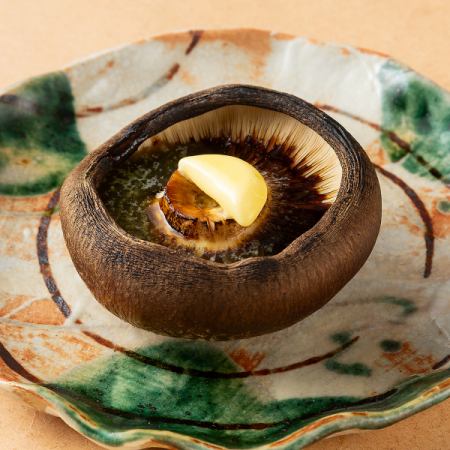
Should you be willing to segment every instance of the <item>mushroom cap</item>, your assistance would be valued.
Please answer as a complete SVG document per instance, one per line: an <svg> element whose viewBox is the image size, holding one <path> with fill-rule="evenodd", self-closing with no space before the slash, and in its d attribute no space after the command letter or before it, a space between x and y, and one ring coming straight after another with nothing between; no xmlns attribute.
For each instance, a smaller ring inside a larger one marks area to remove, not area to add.
<svg viewBox="0 0 450 450"><path fill-rule="evenodd" d="M222 340L255 336L285 328L308 316L328 302L361 268L374 246L381 222L381 194L376 174L366 154L353 137L336 121L310 104L292 95L247 85L228 85L205 90L168 103L134 121L85 158L66 179L61 191L61 222L66 243L76 269L97 300L114 314L137 327L176 337ZM292 117L312 129L328 143L337 155L342 169L341 183L335 201L316 224L276 255L247 258L231 264L221 264L203 259L154 243L138 239L122 230L110 216L98 194L98 188L110 169L131 155L146 140L176 123L228 105L246 105L277 111Z"/></svg>

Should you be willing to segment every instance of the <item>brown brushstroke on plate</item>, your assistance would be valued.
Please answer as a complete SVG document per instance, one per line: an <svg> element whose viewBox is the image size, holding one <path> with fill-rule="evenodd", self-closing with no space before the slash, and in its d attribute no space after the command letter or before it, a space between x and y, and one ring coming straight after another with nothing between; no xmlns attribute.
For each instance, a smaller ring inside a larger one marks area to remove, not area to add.
<svg viewBox="0 0 450 450"><path fill-rule="evenodd" d="M376 169L383 175L403 190L415 207L419 214L424 224L425 228L424 237L426 250L425 259L425 265L423 275L424 278L428 278L431 274L434 250L434 241L435 239L433 231L433 224L429 213L420 197L409 185L396 175L382 167L375 164Z"/></svg>
<svg viewBox="0 0 450 450"><path fill-rule="evenodd" d="M0 341L0 357L9 368L27 380L33 383L41 383L40 379L32 374L20 364L6 348Z"/></svg>
<svg viewBox="0 0 450 450"><path fill-rule="evenodd" d="M234 431L249 430L262 430L279 426L288 427L300 420L307 420L316 417L317 413L314 412L296 417L283 419L278 421L272 422L236 423L223 423L212 421L206 421L190 419L161 416L156 416L148 418L148 425L151 426L157 424L168 424L185 425L208 429ZM94 410L104 414L116 416L131 420L135 419L142 420L142 417L134 413L103 406L97 402L89 399L85 397L81 397L62 387L49 384L43 386L58 394L70 401L80 401ZM369 404L386 399L396 392L395 388L384 393L377 395L365 398L359 401L356 401L350 406L355 407ZM330 413L337 412L340 408L334 410L331 409L326 412Z"/></svg>
<svg viewBox="0 0 450 450"><path fill-rule="evenodd" d="M337 113L355 120L385 134L390 140L407 153L414 157L417 162L423 167L435 178L441 181L443 177L439 170L432 166L420 155L418 155L412 151L411 145L407 142L399 137L395 132L385 129L378 124L367 120L359 116L330 105L321 103L315 103L315 106L322 110Z"/></svg>
<svg viewBox="0 0 450 450"><path fill-rule="evenodd" d="M81 106L76 112L76 118L85 118L97 114L114 110L135 104L143 100L166 85L173 78L180 68L180 63L174 63L164 74L151 84L133 96L129 97L108 105Z"/></svg>
<svg viewBox="0 0 450 450"><path fill-rule="evenodd" d="M159 78L156 81L136 95L119 101L110 105L103 106L99 105L93 106L82 106L76 113L76 117L81 118L88 117L100 113L117 109L134 104L144 99L164 86L176 75L180 68L180 64L176 61L168 70L168 71ZM188 46L185 51L185 55L189 55L198 44L203 34L203 30L194 30L190 32L192 37ZM115 61L110 61L106 64L105 68L109 69L113 67Z"/></svg>
<svg viewBox="0 0 450 450"><path fill-rule="evenodd" d="M45 211L40 220L36 241L37 247L37 254L41 273L45 284L50 294L53 301L61 312L66 318L70 316L71 312L70 306L66 303L59 290L53 276L49 261L48 246L48 231L52 215L58 203L60 192L58 188L50 198Z"/></svg>
<svg viewBox="0 0 450 450"><path fill-rule="evenodd" d="M377 164L374 164L375 168L387 178L401 188L411 201L415 207L425 226L424 240L426 249L425 262L423 277L428 278L431 274L434 249L434 242L435 238L433 230L433 223L430 215L425 205L417 193L404 181L396 175ZM345 111L330 105L319 103L314 105L323 110L337 113L353 119L387 135L391 140L416 158L417 162L427 168L430 174L439 179L442 178L441 174L435 169L429 166L423 158L414 154L411 150L410 144L404 141L393 132L388 130L383 129L380 125L369 121L354 114Z"/></svg>
<svg viewBox="0 0 450 450"><path fill-rule="evenodd" d="M142 419L136 414L112 408L105 407L102 405L85 397L80 398L72 392L56 385L48 384L44 384L41 380L24 368L0 342L0 357L6 364L11 369L29 381L43 386L55 393L70 401L70 400L81 401L85 404L102 413L121 417L129 419ZM204 428L226 430L243 430L247 429L258 430L269 428L284 424L288 424L292 420L285 420L276 422L260 423L221 423L188 419L182 419L166 417L153 417L149 420L149 424L154 424L158 423L188 425ZM77 413L80 412L72 405L68 406Z"/></svg>
<svg viewBox="0 0 450 450"><path fill-rule="evenodd" d="M179 70L180 68L180 64L176 63L174 64L173 64L169 70L166 75L167 80L171 80Z"/></svg>
<svg viewBox="0 0 450 450"><path fill-rule="evenodd" d="M447 354L445 357L435 363L432 367L433 370L436 370L442 367L447 364L450 360L450 354Z"/></svg>
<svg viewBox="0 0 450 450"><path fill-rule="evenodd" d="M0 358L14 371L18 373L30 382L38 384L61 396L65 399L71 401L81 401L86 405L99 412L128 419L137 419L141 420L142 418L136 414L112 408L105 407L97 402L84 397L81 398L70 391L56 385L46 384L25 369L0 342ZM262 430L279 426L288 426L296 420L300 419L307 419L308 417L303 417L282 420L275 422L239 423L220 423L212 421L206 421L167 417L162 416L158 417L153 417L148 420L149 425L161 423L166 424L173 424L186 425L209 429L234 431L243 430ZM396 390L391 390L381 396L377 396L366 399L361 402L356 402L355 405L368 403L368 400L378 400L382 397L385 398L391 395ZM67 405L77 414L82 413L71 404ZM83 415L85 420L87 416ZM92 423L89 417L88 421Z"/></svg>
<svg viewBox="0 0 450 450"><path fill-rule="evenodd" d="M193 30L189 32L191 33L192 39L185 51L185 54L188 55L192 52L192 50L196 47L200 40L202 36L203 32L203 30Z"/></svg>
<svg viewBox="0 0 450 450"><path fill-rule="evenodd" d="M142 363L175 373L197 377L219 379L240 379L255 376L265 376L278 373L282 373L298 369L318 363L335 356L351 346L360 338L357 336L340 346L322 355L314 356L298 362L284 366L273 368L267 368L255 370L236 372L227 372L207 371L190 368L186 368L155 359L124 348L102 337L88 331L83 331L84 334L94 340L98 343L115 351L120 352L131 358L136 360Z"/></svg>

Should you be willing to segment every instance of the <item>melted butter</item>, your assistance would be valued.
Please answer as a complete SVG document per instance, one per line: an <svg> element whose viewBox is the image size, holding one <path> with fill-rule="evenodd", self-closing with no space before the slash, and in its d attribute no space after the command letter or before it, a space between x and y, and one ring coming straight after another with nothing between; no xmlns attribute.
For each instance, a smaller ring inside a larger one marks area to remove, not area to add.
<svg viewBox="0 0 450 450"><path fill-rule="evenodd" d="M267 185L263 177L254 166L239 158L221 154L203 154L181 158L178 164L178 169L180 173L218 203L223 211L223 219L232 218L240 225L246 227L251 225L259 215L267 200Z"/></svg>

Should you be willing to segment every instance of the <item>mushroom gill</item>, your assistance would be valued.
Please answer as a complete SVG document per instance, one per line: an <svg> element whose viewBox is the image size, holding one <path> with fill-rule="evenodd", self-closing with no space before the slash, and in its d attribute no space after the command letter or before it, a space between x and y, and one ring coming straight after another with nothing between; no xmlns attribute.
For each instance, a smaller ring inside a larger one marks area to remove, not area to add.
<svg viewBox="0 0 450 450"><path fill-rule="evenodd" d="M101 187L101 196L110 214L125 231L138 237L218 262L228 263L252 256L276 255L298 237L316 224L335 199L341 183L342 170L337 155L329 144L312 129L286 114L253 106L233 105L222 107L176 123L142 143L138 150L126 161L116 167ZM237 157L251 164L263 176L268 188L267 202L254 222L248 226L241 226L234 219L224 218L217 214L218 204L177 170L178 161L184 157L201 154L221 154Z"/></svg>

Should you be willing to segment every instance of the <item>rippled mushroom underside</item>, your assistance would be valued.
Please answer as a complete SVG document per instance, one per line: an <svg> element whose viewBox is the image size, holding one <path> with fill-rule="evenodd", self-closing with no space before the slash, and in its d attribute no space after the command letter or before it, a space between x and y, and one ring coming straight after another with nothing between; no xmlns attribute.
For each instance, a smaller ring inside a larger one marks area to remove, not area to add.
<svg viewBox="0 0 450 450"><path fill-rule="evenodd" d="M232 262L246 257L276 254L317 223L335 199L340 186L342 170L335 152L325 140L311 129L286 114L251 106L226 106L177 123L144 142L131 158L116 168L101 188L101 195L110 214L124 230L140 238L192 253L219 262ZM250 163L263 175L268 187L268 201L255 222L248 227L242 227L233 220L217 220L211 212L219 205L182 176L171 176L176 170L179 159L185 156L203 153L219 153L238 157Z"/></svg>

